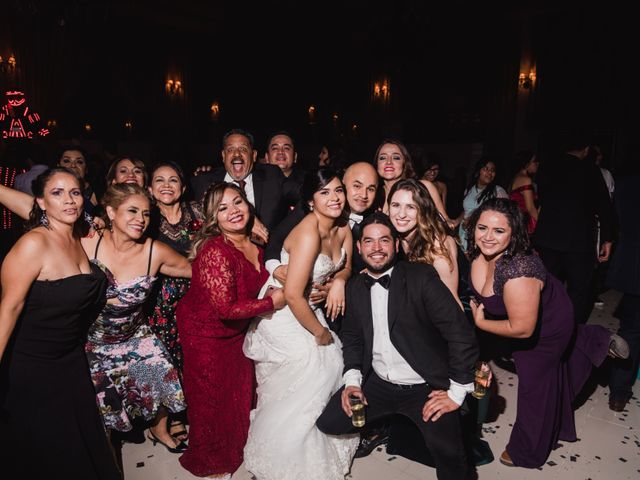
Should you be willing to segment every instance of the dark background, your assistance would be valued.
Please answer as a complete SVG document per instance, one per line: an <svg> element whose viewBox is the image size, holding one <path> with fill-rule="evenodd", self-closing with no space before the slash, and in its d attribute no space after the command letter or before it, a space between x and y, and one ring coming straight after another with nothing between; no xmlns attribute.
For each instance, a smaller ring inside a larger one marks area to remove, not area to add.
<svg viewBox="0 0 640 480"><path fill-rule="evenodd" d="M0 15L0 56L16 55L17 71L0 75L0 88L19 88L45 121L55 119L47 143L76 140L95 150L136 151L148 161L170 158L188 165L217 160L221 136L228 128L243 127L255 133L261 154L269 132L284 128L294 133L304 162L312 164L321 143L333 137L342 139L359 159L370 159L377 144L386 136L395 136L412 145L481 145L461 150L468 156L486 153L506 164L519 148L545 148L545 141L557 132L580 129L594 135L602 145L611 166L626 160L636 148L634 123L637 89L634 71L637 43L628 7L596 7L520 3L499 8L486 2L447 2L447 7L422 1L390 2L351 1L337 2L234 2L212 1L3 0ZM391 102L383 107L371 101L372 81L385 74L391 83ZM536 64L537 80L530 90L518 89L518 75L524 60ZM164 90L167 78L179 78L183 85L182 95L171 96ZM214 100L220 102L220 118L213 122L209 106ZM316 123L310 126L307 110L312 103L316 108ZM469 158L456 158L451 164L468 164ZM456 148L439 148L445 154L456 155ZM132 121L131 131L124 127L125 121Z"/></svg>

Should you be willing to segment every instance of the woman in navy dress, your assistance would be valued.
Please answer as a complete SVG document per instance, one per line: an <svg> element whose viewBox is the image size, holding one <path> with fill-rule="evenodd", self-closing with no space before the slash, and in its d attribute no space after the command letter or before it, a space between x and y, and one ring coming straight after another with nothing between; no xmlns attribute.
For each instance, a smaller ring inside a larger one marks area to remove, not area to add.
<svg viewBox="0 0 640 480"><path fill-rule="evenodd" d="M495 198L484 202L469 218L466 237L470 239L468 252L471 262L471 285L477 300L471 303L475 322L480 329L493 334L513 339L513 356L518 376L517 415L509 441L499 460L505 465L535 468L543 465L559 440L577 441L571 402L580 391L591 372L592 366L599 366L608 355L625 357L628 353L628 347L624 341L600 325L575 325L571 302L562 283L547 272L540 258L529 251L529 241L523 219L516 202L506 199Z"/></svg>

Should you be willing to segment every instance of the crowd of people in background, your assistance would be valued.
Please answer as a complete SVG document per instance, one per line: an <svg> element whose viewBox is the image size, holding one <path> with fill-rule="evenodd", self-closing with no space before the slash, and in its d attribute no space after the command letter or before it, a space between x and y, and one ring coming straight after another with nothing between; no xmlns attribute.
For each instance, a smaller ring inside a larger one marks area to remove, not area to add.
<svg viewBox="0 0 640 480"><path fill-rule="evenodd" d="M235 128L224 135L218 161L194 166L166 160L150 165L133 155L114 156L109 166L93 172L87 151L79 145L64 145L51 163L29 155L12 187L0 185L0 204L24 221L26 232L4 249L0 311L0 424L8 430L9 471L30 478L122 479L121 444L130 432L147 430L146 439L179 456L179 464L196 476L229 479L242 463L258 480L343 479L354 461L391 439L402 454L403 436L394 426L396 413L408 417L424 443L425 463L434 466L439 479L474 478L475 467L494 458L476 435L492 393L480 400L473 398L476 361L508 360L519 378L516 422L499 461L506 466L534 468L543 465L559 440L576 441L572 403L593 370L611 358L610 409L620 412L628 403L640 360L640 232L634 218L632 189L639 177L637 166L612 173L603 166L603 149L583 136L567 135L555 153L520 150L508 165L488 154L476 159L463 189L446 179L446 160L434 152L411 154L411 148L396 138L382 139L371 159L353 155L339 142L323 142L315 157L303 162L292 134L277 130L267 139L261 158L252 133ZM600 292L607 286L623 292L618 334L587 322ZM367 406L366 427L354 427L352 407L358 400Z"/></svg>

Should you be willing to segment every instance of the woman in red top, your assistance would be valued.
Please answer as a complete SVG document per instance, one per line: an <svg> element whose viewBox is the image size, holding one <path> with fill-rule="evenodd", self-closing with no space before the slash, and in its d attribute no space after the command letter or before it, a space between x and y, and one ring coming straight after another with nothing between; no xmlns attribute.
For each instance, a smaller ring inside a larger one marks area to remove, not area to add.
<svg viewBox="0 0 640 480"><path fill-rule="evenodd" d="M516 153L516 161L518 166L518 170L510 186L509 198L517 202L519 209L523 215L529 236L534 233L538 217L537 198L537 194L533 178L538 170L539 162L535 153L529 150L524 150Z"/></svg>
<svg viewBox="0 0 640 480"><path fill-rule="evenodd" d="M190 289L178 304L177 317L184 357L183 385L189 408L189 448L180 458L181 465L196 476L227 478L242 464L249 423L249 414L254 398L254 371L252 361L244 356L242 348L246 330L252 318L284 307L284 296L281 289L275 289L263 299L256 299L258 292L269 276L263 265L263 250L249 241L254 215L244 193L235 185L222 182L211 186L204 197L205 222L196 236L189 258L193 261L193 273Z"/></svg>

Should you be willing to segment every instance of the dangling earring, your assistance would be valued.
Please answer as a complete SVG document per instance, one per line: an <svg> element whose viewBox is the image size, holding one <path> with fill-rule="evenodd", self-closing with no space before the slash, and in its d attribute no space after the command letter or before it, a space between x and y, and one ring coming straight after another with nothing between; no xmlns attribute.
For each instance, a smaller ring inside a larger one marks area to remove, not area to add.
<svg viewBox="0 0 640 480"><path fill-rule="evenodd" d="M309 206L309 210L312 211L313 211L314 208L312 203L310 203Z"/></svg>
<svg viewBox="0 0 640 480"><path fill-rule="evenodd" d="M49 226L49 221L47 216L46 211L42 211L42 213L40 219L40 224L46 228L50 227Z"/></svg>
<svg viewBox="0 0 640 480"><path fill-rule="evenodd" d="M88 212L84 211L83 216L84 220L93 230L97 230L97 227L93 220L93 218Z"/></svg>

